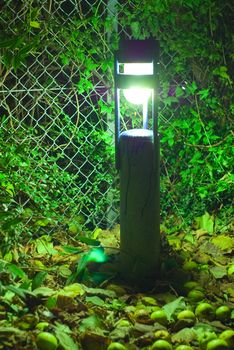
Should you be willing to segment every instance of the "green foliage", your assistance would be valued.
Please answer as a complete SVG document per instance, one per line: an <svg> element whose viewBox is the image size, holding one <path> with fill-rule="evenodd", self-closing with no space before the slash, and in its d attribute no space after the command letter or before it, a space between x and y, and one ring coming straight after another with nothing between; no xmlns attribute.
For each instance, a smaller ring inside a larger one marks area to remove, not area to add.
<svg viewBox="0 0 234 350"><path fill-rule="evenodd" d="M112 71L111 67L113 56L103 35L112 24L110 17L103 21L99 21L99 5L93 7L86 19L80 11L78 18L77 13L69 17L69 25L63 25L67 12L58 10L58 16L54 17L37 1L17 5L14 1L9 1L1 15L4 20L4 29L0 38L1 62L0 71L3 77L0 81L0 87L3 82L11 90L11 75L12 69L20 80L25 73L25 68L29 71L25 83L26 87L34 86L35 91L26 92L27 107L30 112L27 118L27 122L35 127L38 134L38 147L35 154L29 153L28 164L24 166L25 179L32 166L38 170L33 172L39 182L24 185L23 178L21 191L23 194L21 202L27 201L27 190L32 196L34 202L49 213L53 206L53 211L65 212L81 212L84 217L84 222L91 228L101 222L104 226L106 222L105 213L115 196L116 190L112 191L110 198L104 195L115 180L113 139L106 131L106 113L113 113L113 103L107 103L106 98L102 99L96 91L96 85L100 80L105 89L109 88L112 77ZM66 80L71 74L71 79L65 83L74 96L74 100L69 98L69 104L60 96L55 96L52 89L62 85L58 71L58 64L61 69L61 78ZM18 115L11 115L15 102L9 101L3 96L6 119L10 124L11 118L20 122L16 128L25 128ZM17 12L22 5L25 21L17 21L12 17L12 13ZM37 89L47 89L46 98L38 103ZM48 225L48 215L44 213L45 218L38 218L37 223L42 228ZM5 184L6 191L13 192L14 180ZM72 111L64 111L74 103L76 104L77 115ZM25 108L20 105L18 109L19 115L25 116ZM112 42L113 48L117 43L117 35L112 35ZM35 63L32 73L31 66L33 61L43 62L43 66ZM52 176L46 175L45 168L50 167ZM44 67L49 67L50 73L44 75ZM14 22L14 26L8 27L10 17ZM53 192L54 201L50 201L50 192ZM95 36L90 31L90 25L95 31ZM74 225L68 219L66 223L70 226ZM60 174L60 170L65 168L68 170ZM35 82L33 77L40 77ZM58 185L58 177L62 179ZM80 114L80 104L83 108ZM14 146L14 136L11 139ZM55 163L54 170L51 163ZM42 161L43 167L39 166Z"/></svg>
<svg viewBox="0 0 234 350"><path fill-rule="evenodd" d="M106 175L102 173L102 162L112 162L114 157L113 147L110 146L110 137L107 133L94 131L90 138L90 143L86 142L90 130L85 129L76 134L75 127L67 116L64 116L64 121L61 117L61 123L66 123L67 127L63 138L70 138L72 134L73 139L83 145L82 152L79 156L82 171L74 175L70 172L63 170L60 165L66 155L63 151L51 152L51 148L45 144L43 150L38 144L37 140L40 136L34 128L30 128L24 125L24 132L11 127L3 120L0 135L0 198L0 234L2 238L0 247L3 253L7 252L10 246L45 232L49 233L52 228L58 227L62 224L64 228L68 228L69 234L77 237L81 231L85 220L84 214L94 207L93 214L95 219L103 215L103 211L107 204L107 199L102 195L106 192L107 183L110 187L113 180L110 173ZM52 243L45 241L40 243L41 249L46 250L49 255L52 248ZM88 185L84 185L84 174L91 172ZM96 143L96 151L91 153L90 148ZM77 210L82 210L82 215L77 215ZM79 237L84 241L90 239L85 237ZM96 163L96 170L91 166ZM85 197L84 193L91 193ZM66 196L63 194L66 187ZM72 187L73 182L76 186Z"/></svg>
<svg viewBox="0 0 234 350"><path fill-rule="evenodd" d="M144 1L136 0L132 8L130 3L121 19L121 24L129 29L135 39L142 39L152 36L159 40L161 51L160 82L159 96L159 128L161 136L161 200L162 216L165 218L171 215L182 217L187 221L193 220L194 216L202 214L207 211L217 213L221 208L225 210L231 204L233 189L233 176L231 166L233 155L233 134L232 130L233 104L233 41L232 30L234 23L230 14L232 10L227 1L221 2L207 0L203 1L185 1L181 0L173 1Z"/></svg>
<svg viewBox="0 0 234 350"><path fill-rule="evenodd" d="M180 297L168 303L163 306L163 310L165 311L168 320L171 320L172 316L175 312L175 311L179 309L183 309L184 308L186 304L185 305L184 298L182 297Z"/></svg>
<svg viewBox="0 0 234 350"><path fill-rule="evenodd" d="M225 125L224 130L218 130L214 121L208 119L205 123L201 120L201 114L190 108L185 107L180 109L182 118L172 121L170 126L167 130L166 124L162 130L161 148L162 166L162 170L168 177L162 177L162 194L167 196L176 195L174 199L180 209L181 214L188 218L190 211L193 216L197 212L202 213L206 211L216 211L223 205L228 205L231 203L233 180L230 167L233 156L232 144L233 142L233 137L230 131ZM164 159L169 160L167 163Z"/></svg>
<svg viewBox="0 0 234 350"><path fill-rule="evenodd" d="M77 104L77 120L63 109L61 101L52 94L47 97L46 106L50 108L50 114L64 132L62 136L55 124L45 117L41 124L41 134L45 132L50 141L62 137L59 147L47 152L48 140L42 140L40 148L32 139L38 136L30 129L32 137L26 140L20 135L1 134L1 172L0 176L1 190L1 230L21 233L26 222L32 222L34 226L41 229L58 222L63 214L71 208L90 218L88 224L92 227L101 220L107 208L118 204L118 189L113 190L110 197L106 198L106 190L115 183L113 139L106 133L107 124L106 115L113 115L113 103L99 96L95 89L99 81L112 96L113 90L113 52L118 43L119 37L111 32L115 19L110 17L100 19L101 0L86 17L81 13L70 16L68 24L62 25L60 16L53 18L44 13L38 0L24 4L25 21L18 21L16 26L9 29L0 37L0 46L2 57L1 73L4 79L0 82L6 83L12 69L21 77L25 72L25 66L30 65L33 59L43 55L44 64L50 66L51 74L39 82L44 88L56 86L56 56L63 72L77 72L69 83ZM161 136L161 204L163 220L172 214L183 218L187 222L207 212L215 213L231 205L233 178L231 169L233 134L231 127L231 120L234 114L233 87L233 40L232 29L234 25L229 2L206 0L143 0L127 1L124 7L118 5L120 26L134 38L143 39L151 36L159 40L161 49L159 101L159 129ZM123 115L131 115L123 123L124 127L137 127L140 112L125 104L122 108ZM79 153L75 159L78 169L70 166L66 172L61 170L69 157L73 143L79 146ZM69 225L70 233L76 234L80 232L80 221L64 218L65 223ZM78 195L72 186L65 187L69 183L76 183L80 188ZM33 120L39 120L41 109L30 116ZM35 69L34 75L42 76L39 64ZM81 106L83 115L88 115L87 120L78 113ZM10 14L4 13L6 24ZM67 188L65 197L62 191L63 187ZM109 34L109 43L104 34Z"/></svg>
<svg viewBox="0 0 234 350"><path fill-rule="evenodd" d="M6 128L2 128L0 132L0 142L1 146L0 155L0 213L1 221L0 225L1 243L1 248L7 249L8 245L15 243L22 239L21 235L24 231L24 239L26 231L28 234L28 238L38 232L43 228L55 225L64 220L63 214L66 209L68 204L66 198L61 197L62 189L67 183L75 180L77 176L69 174L69 173L60 169L56 162L60 157L60 155L50 156L46 149L42 150L38 147L35 141L35 130L28 128L26 138L24 133L11 129L5 124ZM68 189L68 194L73 195L72 189Z"/></svg>

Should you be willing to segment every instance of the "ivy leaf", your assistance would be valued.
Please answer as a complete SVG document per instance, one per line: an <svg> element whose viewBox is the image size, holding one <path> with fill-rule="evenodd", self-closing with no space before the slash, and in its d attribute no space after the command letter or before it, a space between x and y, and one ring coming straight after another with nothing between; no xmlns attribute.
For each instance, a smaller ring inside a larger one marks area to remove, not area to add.
<svg viewBox="0 0 234 350"><path fill-rule="evenodd" d="M41 285L45 279L47 275L47 272L43 271L39 271L41 272L38 272L32 281L32 290L33 290L41 286Z"/></svg>
<svg viewBox="0 0 234 350"><path fill-rule="evenodd" d="M200 96L201 100L202 100L208 97L209 95L209 89L203 89L202 91L201 89L198 93Z"/></svg>
<svg viewBox="0 0 234 350"><path fill-rule="evenodd" d="M173 301L169 303L168 303L162 307L164 310L167 316L167 319L170 321L172 318L172 316L177 309L180 308L184 308L186 306L184 301L184 297L179 297Z"/></svg>
<svg viewBox="0 0 234 350"><path fill-rule="evenodd" d="M89 302L97 306L101 306L101 307L105 305L105 303L100 297L96 296L89 296L91 297L86 297L86 302Z"/></svg>
<svg viewBox="0 0 234 350"><path fill-rule="evenodd" d="M59 292L60 294L75 298L75 297L83 295L85 292L83 285L78 283L73 283L73 284L66 286L65 286L61 292Z"/></svg>
<svg viewBox="0 0 234 350"><path fill-rule="evenodd" d="M78 346L74 341L70 335L71 331L69 327L61 324L57 323L55 328L55 332L56 336L59 341L60 345L66 350L79 350Z"/></svg>
<svg viewBox="0 0 234 350"><path fill-rule="evenodd" d="M222 278L227 275L227 270L225 266L213 266L215 267L211 267L210 270L210 271L216 279Z"/></svg>
<svg viewBox="0 0 234 350"><path fill-rule="evenodd" d="M233 238L222 234L222 235L217 236L213 238L212 238L211 242L222 250L227 252L230 253L234 248L234 240Z"/></svg>
<svg viewBox="0 0 234 350"><path fill-rule="evenodd" d="M218 257L219 255L219 257L223 255L221 250L216 246L212 243L208 241L204 242L204 243L200 245L199 250L202 253L208 254L214 257Z"/></svg>
<svg viewBox="0 0 234 350"><path fill-rule="evenodd" d="M48 242L43 239L37 239L36 245L37 251L40 254L45 255L49 255L47 254L53 255L59 253L53 248L53 244L52 242Z"/></svg>
<svg viewBox="0 0 234 350"><path fill-rule="evenodd" d="M79 331L82 332L86 331L87 330L94 330L99 327L100 327L101 323L100 320L97 315L90 315L82 320L79 327Z"/></svg>
<svg viewBox="0 0 234 350"><path fill-rule="evenodd" d="M79 349L78 346L73 340L71 336L64 332L59 331L55 331L56 336L59 341L59 342L61 345L65 350L77 350Z"/></svg>
<svg viewBox="0 0 234 350"><path fill-rule="evenodd" d="M198 229L203 229L209 233L213 233L214 227L214 222L213 217L209 215L210 214L206 212L205 214L199 217L195 218L195 221L198 227Z"/></svg>
<svg viewBox="0 0 234 350"><path fill-rule="evenodd" d="M196 338L196 332L192 329L188 328L184 328L172 336L172 339L173 343L175 342L188 344L193 340Z"/></svg>
<svg viewBox="0 0 234 350"><path fill-rule="evenodd" d="M10 263L6 265L6 268L14 277L25 278L26 276L25 272L20 268L14 264Z"/></svg>

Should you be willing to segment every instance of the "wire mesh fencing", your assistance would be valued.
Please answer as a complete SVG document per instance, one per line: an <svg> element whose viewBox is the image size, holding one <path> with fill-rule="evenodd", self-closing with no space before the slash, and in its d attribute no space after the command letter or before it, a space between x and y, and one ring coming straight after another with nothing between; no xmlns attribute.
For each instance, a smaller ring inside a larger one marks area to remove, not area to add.
<svg viewBox="0 0 234 350"><path fill-rule="evenodd" d="M20 206L20 216L28 212L27 221L35 220L40 229L49 224L54 212L59 211L61 216L67 218L64 223L70 223L72 217L79 226L84 224L90 228L112 226L118 221L118 203L119 199L118 178L114 168L113 115L113 76L107 65L112 60L114 44L119 34L130 38L129 31L116 19L124 15L126 4L115 1L93 0L76 0L26 1L6 0L2 2L0 16L1 39L0 80L0 110L1 134L4 141L1 152L12 151L15 155L15 160L8 160L7 166L13 172L7 180L7 184L18 183L18 193L14 187L11 194ZM168 123L172 115L164 104L161 114ZM33 218L31 210L36 207L40 209L42 217ZM169 53L163 63L166 70L173 58ZM6 212L12 201L4 204ZM130 9L134 10L134 3L128 2ZM6 178L1 185L6 188Z"/></svg>

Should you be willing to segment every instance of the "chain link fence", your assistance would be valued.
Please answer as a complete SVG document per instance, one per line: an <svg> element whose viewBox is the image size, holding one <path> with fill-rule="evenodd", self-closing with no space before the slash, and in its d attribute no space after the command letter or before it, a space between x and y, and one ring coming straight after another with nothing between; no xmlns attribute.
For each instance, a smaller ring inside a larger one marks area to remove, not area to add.
<svg viewBox="0 0 234 350"><path fill-rule="evenodd" d="M118 220L118 203L119 199L118 186L118 178L114 169L114 159L112 75L103 65L113 57L112 47L109 43L119 34L129 37L129 32L117 20L117 11L119 18L124 15L125 3L118 3L114 0L109 1L99 0L58 0L24 1L6 0L2 2L0 16L2 43L0 65L0 115L1 131L8 142L20 145L28 145L26 158L33 168L32 172L28 172L20 195L17 199L23 210L30 208L32 203L42 209L53 210L42 198L52 191L54 200L54 210L60 209L63 216L78 218L79 222L91 228L113 226ZM165 104L160 113L163 122L169 122L172 116ZM165 53L162 69L167 69L174 57ZM26 165L22 164L14 169L20 177ZM54 173L53 176L45 166L50 163ZM131 9L134 10L134 3L128 3ZM47 171L51 179L45 180ZM95 21L98 14L99 22ZM179 81L174 81L176 87Z"/></svg>

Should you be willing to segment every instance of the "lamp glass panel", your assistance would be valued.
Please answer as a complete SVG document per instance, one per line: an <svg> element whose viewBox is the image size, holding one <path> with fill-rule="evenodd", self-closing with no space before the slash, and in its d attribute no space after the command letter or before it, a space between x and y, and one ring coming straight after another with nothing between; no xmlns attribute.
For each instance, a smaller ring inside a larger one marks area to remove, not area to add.
<svg viewBox="0 0 234 350"><path fill-rule="evenodd" d="M128 102L132 103L133 104L143 104L147 103L148 100L151 95L151 89L142 88L134 86L132 88L123 90L124 95ZM149 75L153 74L153 63L125 63L124 66L124 74L135 75Z"/></svg>

